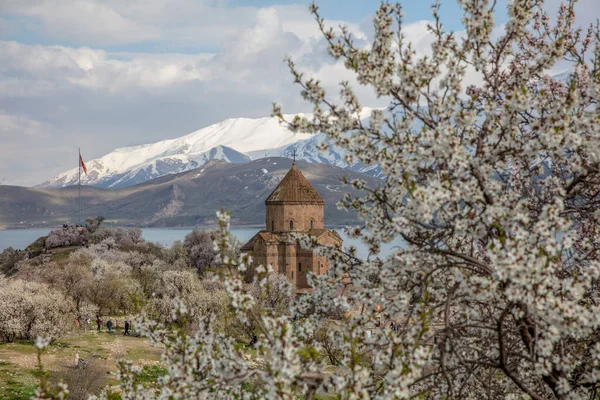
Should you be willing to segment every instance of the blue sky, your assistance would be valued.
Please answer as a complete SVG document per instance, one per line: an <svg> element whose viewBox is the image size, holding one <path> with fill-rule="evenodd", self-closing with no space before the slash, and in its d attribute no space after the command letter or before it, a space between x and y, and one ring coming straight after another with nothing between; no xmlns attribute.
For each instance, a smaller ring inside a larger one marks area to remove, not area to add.
<svg viewBox="0 0 600 400"><path fill-rule="evenodd" d="M181 136L227 118L238 117L262 117L270 114L272 101L278 102L287 113L310 111L309 105L303 101L283 61L285 56L291 56L303 72L322 81L329 93L338 93L340 80L353 81L354 77L328 56L325 45L308 10L309 1L273 0L0 0L0 164L0 184L35 185L72 167L73 155L80 146L87 160L97 158L119 147L143 144ZM371 0L319 0L322 13L330 25L346 24L363 47L372 39L372 18L380 2ZM404 32L419 54L426 52L431 40L425 26L431 18L429 1L407 0L403 2L406 18ZM461 31L461 12L455 1L442 0L441 16L446 29ZM599 16L598 0L579 0L580 23L594 22ZM386 105L367 88L355 86L365 106ZM496 23L501 26L506 20L506 0L498 0ZM549 10L555 9L560 0L546 0Z"/></svg>
<svg viewBox="0 0 600 400"><path fill-rule="evenodd" d="M372 15L381 2L374 0L348 0L344 1L336 0L322 0L317 2L321 11L326 18L334 18L357 23L362 22L367 15ZM429 2L420 0L402 2L406 14L409 20L429 19L430 15ZM231 3L237 5L252 4L256 6L271 6L277 4L298 4L309 5L310 1L302 2L291 0L280 1L264 0L246 1L238 0ZM459 7L455 1L445 1L444 7L444 11L450 19L460 19Z"/></svg>
<svg viewBox="0 0 600 400"><path fill-rule="evenodd" d="M372 15L382 1L374 0L348 0L344 1L336 0L322 0L317 2L321 11L326 18L331 18L340 19L351 22L360 23L368 16ZM409 0L401 2L408 22L429 19L431 18L430 6L432 2L420 0ZM440 3L442 7L444 23L449 29L460 29L460 19L462 15L459 5L456 1L448 0L442 0ZM231 3L236 5L251 4L258 6L270 6L276 4L310 4L310 2L300 2L292 0L281 1L265 0L246 1L238 0ZM503 23L506 19L503 7L507 2L502 0L498 2L500 11L497 15L499 23Z"/></svg>
<svg viewBox="0 0 600 400"><path fill-rule="evenodd" d="M16 41L25 44L78 46L86 45L85 40L81 40L75 32L68 36L57 37L45 31L39 17L26 13L14 12L9 7L7 12L1 13L0 28L0 37L4 40ZM322 14L325 18L357 24L368 24L381 1L373 0L322 0L318 2ZM125 44L119 43L108 43L95 46L105 50L114 52L118 51L160 53L172 51L191 54L199 52L218 52L218 46L191 42L174 47L167 44L160 38L153 38ZM230 0L222 3L231 8L243 9L248 7L263 8L278 6L296 6L303 11L307 9L309 1L287 0ZM431 19L430 2L418 0L402 1L407 23ZM446 0L441 2L442 10L441 15L445 28L452 30L460 30L462 26L460 22L462 12L456 1ZM496 20L499 25L507 20L505 9L506 0L500 0L497 7ZM24 0L25 4L32 0Z"/></svg>

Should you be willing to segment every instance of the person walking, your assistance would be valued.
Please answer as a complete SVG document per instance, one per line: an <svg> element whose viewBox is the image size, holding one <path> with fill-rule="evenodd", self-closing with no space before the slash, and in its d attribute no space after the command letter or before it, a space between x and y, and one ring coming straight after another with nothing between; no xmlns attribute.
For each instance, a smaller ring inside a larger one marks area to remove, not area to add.
<svg viewBox="0 0 600 400"><path fill-rule="evenodd" d="M258 340L257 336L253 334L251 342L248 345L248 347L256 347Z"/></svg>
<svg viewBox="0 0 600 400"><path fill-rule="evenodd" d="M125 329L123 335L126 336L130 336L129 330L130 328L130 323L126 320L125 319L124 327Z"/></svg>
<svg viewBox="0 0 600 400"><path fill-rule="evenodd" d="M108 331L108 333L112 333L112 330L113 324L112 320L109 319L106 324Z"/></svg>
<svg viewBox="0 0 600 400"><path fill-rule="evenodd" d="M98 314L96 319L97 327L97 331L99 332L101 331L102 321L102 320Z"/></svg>

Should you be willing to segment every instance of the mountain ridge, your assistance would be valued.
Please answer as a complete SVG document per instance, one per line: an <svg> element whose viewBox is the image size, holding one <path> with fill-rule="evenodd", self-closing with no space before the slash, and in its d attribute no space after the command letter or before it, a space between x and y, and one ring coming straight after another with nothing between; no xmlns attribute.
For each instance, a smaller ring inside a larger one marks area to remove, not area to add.
<svg viewBox="0 0 600 400"><path fill-rule="evenodd" d="M128 226L177 227L217 224L215 213L223 207L232 213L232 225L264 225L265 211L264 201L289 170L293 160L277 157L270 157L239 164L235 164L220 160L212 160L197 169L167 175L134 185L117 189L109 189L82 185L83 218L103 215L109 224ZM59 226L65 223L76 223L78 218L78 186L71 186L53 189L47 188L29 188L14 186L0 186L0 227L22 227ZM341 183L341 177L365 179L371 187L382 183L379 179L330 165L298 161L298 167L324 199L327 225L336 226L358 223L356 215L338 210L335 204L347 193L359 196L359 192Z"/></svg>
<svg viewBox="0 0 600 400"><path fill-rule="evenodd" d="M345 168L343 152L331 146L325 154L321 155L315 147L319 140L326 139L324 134L301 134L292 132L275 117L261 118L230 118L195 131L180 137L142 145L118 148L103 156L86 162L88 173L82 176L82 184L110 188L120 188L133 185L165 175L187 171L201 166L212 160L222 160L234 163L242 163L268 156L290 156L295 146L301 146L304 150L297 159L313 162L321 162ZM55 188L77 184L79 177L79 168L72 168L36 186L43 188ZM289 121L297 116L311 116L301 113L283 116ZM362 115L367 116L372 110L365 107ZM362 166L349 166L350 169L362 171Z"/></svg>

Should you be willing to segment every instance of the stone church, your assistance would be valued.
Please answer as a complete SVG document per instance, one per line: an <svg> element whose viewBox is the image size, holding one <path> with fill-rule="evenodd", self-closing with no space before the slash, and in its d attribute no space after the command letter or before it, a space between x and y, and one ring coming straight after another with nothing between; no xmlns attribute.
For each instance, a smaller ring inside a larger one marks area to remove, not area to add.
<svg viewBox="0 0 600 400"><path fill-rule="evenodd" d="M286 275L299 291L309 288L307 281L307 273L311 272L317 275L323 274L328 268L326 257L314 255L313 251L304 249L291 238L291 232L297 232L304 233L316 238L319 244L341 246L343 240L335 230L326 229L324 225L324 201L299 170L294 161L290 170L271 194L266 200L266 229L260 231L255 235L240 250L253 254L253 266L271 264L274 270Z"/></svg>

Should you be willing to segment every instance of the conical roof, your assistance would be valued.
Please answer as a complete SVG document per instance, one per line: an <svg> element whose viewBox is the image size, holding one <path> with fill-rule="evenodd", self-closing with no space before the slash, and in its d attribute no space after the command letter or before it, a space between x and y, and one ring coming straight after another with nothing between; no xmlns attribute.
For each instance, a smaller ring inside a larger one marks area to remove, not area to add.
<svg viewBox="0 0 600 400"><path fill-rule="evenodd" d="M294 162L291 169L289 171L265 202L265 204L313 204L324 205L324 201L317 192L311 185L308 180L304 177Z"/></svg>

